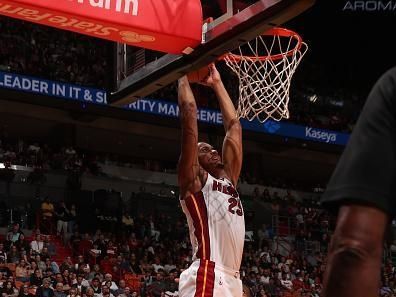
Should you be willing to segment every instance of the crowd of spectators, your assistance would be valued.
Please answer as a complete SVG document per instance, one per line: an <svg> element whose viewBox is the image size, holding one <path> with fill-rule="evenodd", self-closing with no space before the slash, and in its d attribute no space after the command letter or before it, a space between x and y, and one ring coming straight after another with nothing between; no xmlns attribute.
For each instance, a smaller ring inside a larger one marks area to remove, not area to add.
<svg viewBox="0 0 396 297"><path fill-rule="evenodd" d="M55 202L47 200L41 204L41 216L51 215L48 224L54 224L56 232L51 235L45 235L35 228L29 237L25 235L18 223L14 223L7 234L0 236L0 291L4 297L26 295L44 297L60 296L115 297L147 296L152 297L177 296L178 280L181 272L190 265L192 257L187 225L183 215L173 216L165 214L149 215L141 213L133 217L127 210L112 229L95 229L90 232L80 233L80 222L76 221L71 229L64 225L71 211L70 207L62 202ZM240 274L246 291L249 287L250 296L259 297L319 297L322 286L323 274L325 269L327 249L331 232L330 217L328 213L314 205L296 203L292 197L283 197L276 201L266 194L266 199L273 202L273 215L286 216L290 219L288 227L279 222L255 228L251 239L246 240ZM389 260L384 262L382 273L383 277L379 296L396 297L395 265ZM65 235L67 252L61 253L58 241L61 235ZM76 209L77 217L80 210Z"/></svg>
<svg viewBox="0 0 396 297"><path fill-rule="evenodd" d="M86 172L96 175L104 175L100 164L142 169L159 172L176 173L176 162L166 162L159 160L137 158L130 156L122 156L115 154L109 154L89 151L69 145L51 145L47 143L34 140L29 141L21 138L10 137L5 131L0 136L0 163L11 165L20 165L34 168L34 171L30 173L27 182L41 184L46 183L45 173L51 171L64 171L69 172L71 187L78 188L81 175ZM274 178L262 177L260 171L254 172L250 169L243 168L241 175L241 182L245 182L249 184L259 184L281 188L292 188L298 190L313 192L317 185L296 183L295 181L286 180L278 177ZM0 169L0 179L2 174Z"/></svg>
<svg viewBox="0 0 396 297"><path fill-rule="evenodd" d="M3 41L0 50L0 70L46 78L53 80L84 85L108 90L112 89L112 70L111 59L113 50L109 42L66 31L59 30L9 18L3 17L0 21L0 37ZM335 91L327 91L318 87L308 87L301 77L298 82L292 84L290 106L291 115L290 122L338 131L351 132L365 98L341 87ZM200 86L193 86L199 106L209 108L219 108L213 93L208 88ZM219 67L228 91L235 102L239 96L238 80L226 66L220 63ZM152 98L176 101L177 91L175 83L148 96ZM163 54L147 50L145 54L146 63L157 58ZM308 73L320 72L320 69L307 69L303 70ZM304 77L302 72L299 76Z"/></svg>
<svg viewBox="0 0 396 297"><path fill-rule="evenodd" d="M41 222L33 235L24 236L16 223L0 243L0 261L7 262L7 266L0 263L0 285L3 295L34 294L39 297L66 296L71 295L93 297L126 295L119 297L144 296L172 296L177 290L179 274L190 264L192 257L186 220L180 212L178 216L164 215L144 215L134 206L140 203L133 203L128 207L122 207L125 211L115 213L111 216L101 213L106 207L95 206L83 209L76 205L52 201L47 197L42 201L40 211ZM326 255L335 219L313 202L298 202L291 190L282 195L257 188L253 192L244 194L269 205L274 218L271 223L260 226L252 226L253 237L246 241L241 272L242 280L251 292L251 296L281 297L292 296L319 296L326 262ZM1 137L0 162L27 164L52 170L53 163L60 165L54 167L66 171L76 166L90 170L81 151L68 145L58 151L47 145L19 140L14 142L7 137ZM393 264L388 261L384 264L381 296L396 296L395 271ZM80 218L85 217L90 220L90 210L96 218L93 229L88 230ZM60 254L55 243L56 239L70 248L70 254ZM14 265L14 271L7 271L10 263ZM51 233L50 237L39 234L39 232ZM106 285L106 276L113 282ZM124 291L116 291L121 287Z"/></svg>
<svg viewBox="0 0 396 297"><path fill-rule="evenodd" d="M2 41L0 49L0 71L3 70L15 73L30 75L68 83L74 83L86 86L91 86L103 89L109 87L109 67L108 60L111 55L111 49L109 42L66 31L59 30L31 23L5 17L1 17L0 22L0 37Z"/></svg>
<svg viewBox="0 0 396 297"><path fill-rule="evenodd" d="M95 174L99 174L99 167L97 161L97 156L93 153L89 153L82 151L77 152L73 146L52 146L46 143L40 143L35 141L27 142L21 138L17 139L10 138L6 132L0 137L0 162L5 164L6 166L17 165L31 167L35 170L29 174L27 182L34 183L45 183L45 173L51 170L56 171L60 170L79 173L80 174L85 171L89 171Z"/></svg>

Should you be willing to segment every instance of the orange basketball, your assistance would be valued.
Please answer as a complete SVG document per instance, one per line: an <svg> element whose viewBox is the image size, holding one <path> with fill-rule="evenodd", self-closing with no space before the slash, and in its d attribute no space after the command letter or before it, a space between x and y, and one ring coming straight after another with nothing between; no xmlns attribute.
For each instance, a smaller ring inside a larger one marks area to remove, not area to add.
<svg viewBox="0 0 396 297"><path fill-rule="evenodd" d="M187 75L188 78L191 83L199 83L203 81L209 74L209 68L206 66L198 70L191 72Z"/></svg>

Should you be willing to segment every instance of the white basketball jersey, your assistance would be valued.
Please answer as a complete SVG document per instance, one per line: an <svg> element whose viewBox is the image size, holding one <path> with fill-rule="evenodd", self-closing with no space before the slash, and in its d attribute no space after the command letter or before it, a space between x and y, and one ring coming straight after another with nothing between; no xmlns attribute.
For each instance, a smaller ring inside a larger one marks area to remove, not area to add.
<svg viewBox="0 0 396 297"><path fill-rule="evenodd" d="M201 191L182 200L181 203L183 210L187 218L194 255L193 260L198 258L204 260L209 260L224 267L239 271L241 263L245 236L245 229L244 214L239 195L232 184L228 179L217 179L209 174L207 180Z"/></svg>

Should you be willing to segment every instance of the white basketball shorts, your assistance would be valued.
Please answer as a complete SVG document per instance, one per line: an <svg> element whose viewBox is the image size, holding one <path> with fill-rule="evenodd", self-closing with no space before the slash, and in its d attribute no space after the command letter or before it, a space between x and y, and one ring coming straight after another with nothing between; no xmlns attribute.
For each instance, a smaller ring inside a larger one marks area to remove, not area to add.
<svg viewBox="0 0 396 297"><path fill-rule="evenodd" d="M238 271L231 270L220 266L209 260L197 260L192 263L190 267L181 273L179 283L179 297L242 297L243 291L242 282Z"/></svg>

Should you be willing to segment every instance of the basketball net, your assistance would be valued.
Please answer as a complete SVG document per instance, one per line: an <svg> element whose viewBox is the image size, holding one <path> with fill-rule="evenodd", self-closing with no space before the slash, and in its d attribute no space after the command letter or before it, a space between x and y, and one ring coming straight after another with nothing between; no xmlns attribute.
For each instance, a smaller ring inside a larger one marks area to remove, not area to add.
<svg viewBox="0 0 396 297"><path fill-rule="evenodd" d="M307 44L303 42L298 34L289 30L281 28L274 28L244 45L239 48L239 54L229 53L223 58L228 66L239 78L239 101L237 111L238 118L244 118L251 121L256 118L262 123L269 119L278 121L290 118L288 106L289 100L289 92L292 78L297 68L308 48Z"/></svg>

